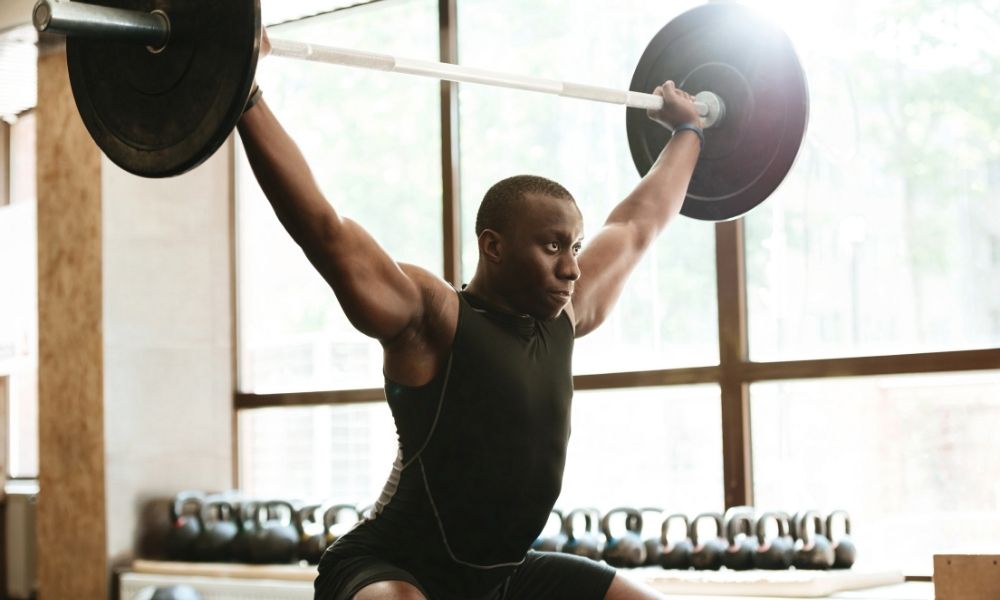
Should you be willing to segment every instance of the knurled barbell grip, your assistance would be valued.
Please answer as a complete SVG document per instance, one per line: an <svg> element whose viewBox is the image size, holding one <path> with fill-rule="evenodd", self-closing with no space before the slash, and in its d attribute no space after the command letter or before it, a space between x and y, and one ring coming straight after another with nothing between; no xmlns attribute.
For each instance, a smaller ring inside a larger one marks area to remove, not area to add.
<svg viewBox="0 0 1000 600"><path fill-rule="evenodd" d="M169 17L160 11L147 12L94 5L81 2L54 2L50 0L39 0L34 6L32 18L35 28L40 32L56 33L75 37L94 38L140 44L155 50L165 47L170 35Z"/></svg>

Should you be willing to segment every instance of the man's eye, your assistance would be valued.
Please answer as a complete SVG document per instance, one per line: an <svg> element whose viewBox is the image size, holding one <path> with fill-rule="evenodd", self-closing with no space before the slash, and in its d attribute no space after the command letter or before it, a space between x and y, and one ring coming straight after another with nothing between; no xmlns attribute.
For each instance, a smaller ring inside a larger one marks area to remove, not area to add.
<svg viewBox="0 0 1000 600"><path fill-rule="evenodd" d="M577 244L573 246L573 250L574 254L579 254L582 249L582 244Z"/></svg>
<svg viewBox="0 0 1000 600"><path fill-rule="evenodd" d="M559 248L560 247L558 242L549 242L547 246L548 249L554 252L558 252Z"/></svg>

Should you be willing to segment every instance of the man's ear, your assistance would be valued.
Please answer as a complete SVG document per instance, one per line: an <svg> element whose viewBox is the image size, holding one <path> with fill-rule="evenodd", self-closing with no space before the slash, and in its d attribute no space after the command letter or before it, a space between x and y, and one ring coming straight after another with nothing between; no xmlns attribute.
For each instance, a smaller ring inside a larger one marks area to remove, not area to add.
<svg viewBox="0 0 1000 600"><path fill-rule="evenodd" d="M503 245L503 239L501 234L491 229L484 229L478 239L479 250L481 255L490 262L497 264L502 261Z"/></svg>

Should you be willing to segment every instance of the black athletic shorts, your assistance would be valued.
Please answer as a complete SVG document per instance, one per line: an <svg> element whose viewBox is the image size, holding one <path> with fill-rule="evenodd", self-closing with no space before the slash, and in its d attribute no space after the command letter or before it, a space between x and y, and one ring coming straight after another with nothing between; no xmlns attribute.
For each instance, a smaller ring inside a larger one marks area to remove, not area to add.
<svg viewBox="0 0 1000 600"><path fill-rule="evenodd" d="M474 600L602 600L610 586L616 572L613 568L586 558L565 554L529 551L523 564L494 592L484 598ZM371 556L343 557L322 570L315 582L315 600L349 600L365 586L382 581L405 581L419 589L428 600L440 600L428 592L412 574L377 557Z"/></svg>

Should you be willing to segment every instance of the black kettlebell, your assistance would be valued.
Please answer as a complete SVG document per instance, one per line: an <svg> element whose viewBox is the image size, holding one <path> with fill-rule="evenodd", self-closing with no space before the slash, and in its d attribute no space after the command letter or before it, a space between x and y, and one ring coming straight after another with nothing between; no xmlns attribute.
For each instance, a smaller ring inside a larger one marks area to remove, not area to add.
<svg viewBox="0 0 1000 600"><path fill-rule="evenodd" d="M692 520L689 527L689 537L692 543L691 563L694 568L700 570L719 570L722 565L722 558L728 545L723 537L724 533L723 516L718 513L702 513ZM698 528L699 523L706 520L712 520L715 525L715 533L713 537L700 538Z"/></svg>
<svg viewBox="0 0 1000 600"><path fill-rule="evenodd" d="M294 507L286 500L271 500L257 505L252 518L257 522L256 528L249 537L248 546L250 562L258 564L283 564L293 562L296 557L299 537L293 522Z"/></svg>
<svg viewBox="0 0 1000 600"><path fill-rule="evenodd" d="M847 511L838 509L833 511L827 516L826 523L826 534L833 546L834 556L834 561L833 568L838 569L843 569L850 568L854 563L856 559L856 548L854 543L850 536L851 530L850 517ZM844 533L835 539L834 532L834 526L838 517L842 521Z"/></svg>
<svg viewBox="0 0 1000 600"><path fill-rule="evenodd" d="M823 533L823 520L817 511L805 511L796 525L800 541L794 556L793 564L797 569L818 570L825 570L832 567L835 559L832 546Z"/></svg>
<svg viewBox="0 0 1000 600"><path fill-rule="evenodd" d="M202 600L202 596L192 587L188 585L176 585L165 587L147 587L140 590L131 600Z"/></svg>
<svg viewBox="0 0 1000 600"><path fill-rule="evenodd" d="M632 568L642 566L646 559L646 547L641 538L642 524L643 520L640 512L634 508L620 507L608 511L601 520L601 529L607 541L602 554L604 560L610 565L615 567ZM625 514L625 531L619 536L612 536L610 518L616 514Z"/></svg>
<svg viewBox="0 0 1000 600"><path fill-rule="evenodd" d="M662 548L657 560L658 564L665 569L675 569L688 570L691 566L691 554L694 546L689 538L690 522L686 515L679 513L674 513L662 521L660 539ZM680 522L683 527L683 537L679 539L672 539L670 532L670 524Z"/></svg>
<svg viewBox="0 0 1000 600"><path fill-rule="evenodd" d="M602 544L596 529L598 512L594 509L586 509L578 508L569 512L564 518L564 530L567 534L567 540L561 552L585 557L597 561L602 559ZM575 525L577 516L583 516L584 528L583 532L577 532Z"/></svg>
<svg viewBox="0 0 1000 600"><path fill-rule="evenodd" d="M754 524L751 507L741 506L728 509L724 516L724 525L726 533L727 547L722 558L723 566L733 570L748 570L753 568L753 558L757 548L756 538L753 534Z"/></svg>
<svg viewBox="0 0 1000 600"><path fill-rule="evenodd" d="M244 499L233 503L235 520L237 527L237 533L233 541L231 548L233 558L236 562L247 563L251 562L250 547L259 527L258 514L259 501Z"/></svg>
<svg viewBox="0 0 1000 600"><path fill-rule="evenodd" d="M760 515L756 524L757 548L753 556L754 567L758 569L775 570L781 570L788 569L792 564L795 547L794 541L788 534L788 520L787 515L780 513L767 512ZM772 539L767 537L767 525L773 521L776 525L777 534Z"/></svg>
<svg viewBox="0 0 1000 600"><path fill-rule="evenodd" d="M182 491L175 495L169 508L170 527L166 539L166 552L169 559L176 560L192 560L192 545L201 533L198 516L201 510L203 496L201 492L193 491Z"/></svg>
<svg viewBox="0 0 1000 600"><path fill-rule="evenodd" d="M334 543L363 519L363 513L355 505L349 504L335 504L324 511L323 519L324 531L326 538L327 548ZM342 516L347 513L349 517Z"/></svg>
<svg viewBox="0 0 1000 600"><path fill-rule="evenodd" d="M663 510L659 508L647 507L639 509L644 519L645 528L652 532L643 542L646 549L646 559L643 566L654 566L658 564L658 559L663 547L661 540L661 529L663 522ZM648 518L649 515L654 515L652 519Z"/></svg>
<svg viewBox="0 0 1000 600"><path fill-rule="evenodd" d="M188 585L177 585L173 586L156 588L150 600L202 600L202 596L192 587Z"/></svg>
<svg viewBox="0 0 1000 600"><path fill-rule="evenodd" d="M192 542L191 553L194 560L206 562L221 562L231 560L233 556L232 545L238 531L235 512L229 500L225 498L216 496L209 496L204 500L201 511L197 514L201 534Z"/></svg>
<svg viewBox="0 0 1000 600"><path fill-rule="evenodd" d="M563 546L569 538L565 530L564 515L561 510L553 508L550 512L549 518L543 530L532 544L532 549L541 552L561 552ZM550 526L553 522L553 517L555 517L557 530L553 533ZM546 533L546 529L549 529L549 533Z"/></svg>
<svg viewBox="0 0 1000 600"><path fill-rule="evenodd" d="M316 514L321 504L308 504L297 508L293 516L293 523L299 536L297 556L309 564L318 564L320 558L327 547L326 536L323 526L318 520Z"/></svg>

